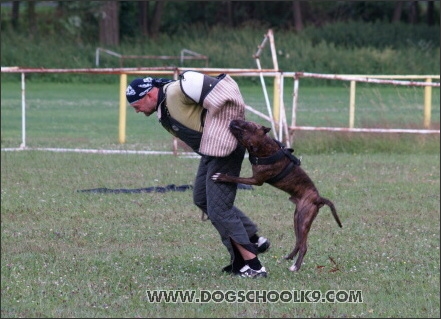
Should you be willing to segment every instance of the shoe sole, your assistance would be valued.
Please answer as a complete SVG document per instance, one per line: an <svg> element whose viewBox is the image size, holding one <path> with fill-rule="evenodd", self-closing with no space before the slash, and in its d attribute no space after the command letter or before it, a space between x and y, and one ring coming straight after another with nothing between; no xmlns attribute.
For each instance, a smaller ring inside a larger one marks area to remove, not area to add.
<svg viewBox="0 0 441 319"><path fill-rule="evenodd" d="M250 276L239 274L237 275L240 276L242 278L250 278L254 279L259 278L265 278L267 277L267 273L260 273L262 274L258 274L254 276Z"/></svg>

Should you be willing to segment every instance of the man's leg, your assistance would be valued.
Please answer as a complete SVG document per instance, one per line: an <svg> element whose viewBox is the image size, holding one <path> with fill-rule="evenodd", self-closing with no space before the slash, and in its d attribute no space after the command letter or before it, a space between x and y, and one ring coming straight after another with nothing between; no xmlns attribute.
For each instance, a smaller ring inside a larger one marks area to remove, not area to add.
<svg viewBox="0 0 441 319"><path fill-rule="evenodd" d="M234 203L237 191L237 185L232 183L224 183L214 182L210 177L217 172L226 173L232 175L239 176L245 152L245 148L239 146L232 154L226 157L209 157L206 162L207 166L206 176L207 208L208 215L213 225L218 231L222 239L229 238L234 251L232 272L238 272L240 268L248 264L261 267L260 263L257 257L257 246L250 242L249 235L238 213L238 209L234 207ZM253 230L257 233L257 227Z"/></svg>
<svg viewBox="0 0 441 319"><path fill-rule="evenodd" d="M194 184L193 195L193 200L196 206L200 208L205 215L208 215L207 210L207 197L206 182L207 178L209 179L211 175L207 175L208 165L212 157L203 156L200 161ZM256 236L258 229L255 223L254 223L240 210L237 207L233 206L232 209L237 216L241 221L246 230L249 238L257 237ZM221 237L222 243L226 246L231 256L231 260L233 260L234 254L232 246L229 237ZM257 243L257 238L252 241ZM239 170L238 174L239 176L240 168L239 166Z"/></svg>
<svg viewBox="0 0 441 319"><path fill-rule="evenodd" d="M257 226L241 211L233 205L237 190L237 185L229 183L215 183L211 180L211 176L216 172L225 172L231 175L239 176L245 151L243 147L240 147L228 157L219 158L215 157L203 156L200 162L195 182L193 195L195 203L207 216L211 206L211 221L220 234L222 242L227 248L231 257L231 264L223 268L222 270L229 273L240 273L240 269L246 264L242 256L246 256L245 258L252 258L252 260L248 260L248 264L253 266L258 270L261 266L256 254L266 251L270 245L269 241L265 238L257 235ZM233 229L238 226L242 225L248 238L245 241L239 242L233 237L229 235L228 229ZM223 222L223 218L212 213L218 212L222 213L224 209L225 203L229 209L226 209L227 215L234 216L235 220L229 227L219 227ZM248 268L245 275L249 277L256 275L256 272ZM258 276L267 275L263 266L263 273L259 273ZM217 204L212 200L220 200L222 204Z"/></svg>

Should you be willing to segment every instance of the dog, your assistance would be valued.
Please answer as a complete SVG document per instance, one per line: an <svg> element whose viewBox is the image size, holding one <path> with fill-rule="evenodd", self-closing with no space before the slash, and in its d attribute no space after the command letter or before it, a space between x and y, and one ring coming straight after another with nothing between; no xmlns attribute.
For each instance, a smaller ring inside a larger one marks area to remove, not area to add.
<svg viewBox="0 0 441 319"><path fill-rule="evenodd" d="M286 192L290 195L290 199L296 206L294 214L294 227L296 239L294 250L284 258L291 260L298 254L297 258L290 268L290 271L299 271L301 267L304 257L307 251L307 237L312 224L318 213L320 208L326 205L330 208L333 216L339 226L342 227L341 223L336 211L334 204L328 199L321 197L312 180L300 166L300 160L292 155L293 149L287 148L278 141L266 135L271 129L253 122L241 120L232 120L229 125L229 129L236 138L240 144L246 148L249 154L249 159L252 165L252 177L247 178L231 176L221 173L216 173L210 178L217 182L226 182L260 186L265 182L281 190Z"/></svg>

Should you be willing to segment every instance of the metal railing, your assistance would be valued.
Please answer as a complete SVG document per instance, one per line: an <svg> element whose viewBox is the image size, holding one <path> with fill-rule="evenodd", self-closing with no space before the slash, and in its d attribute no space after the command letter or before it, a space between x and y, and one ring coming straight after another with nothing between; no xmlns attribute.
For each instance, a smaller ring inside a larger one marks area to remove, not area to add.
<svg viewBox="0 0 441 319"><path fill-rule="evenodd" d="M100 56L101 52L115 57L119 59L119 67L123 67L125 60L132 59L140 59L163 60L179 60L182 67L184 65L184 61L189 60L205 60L205 67L208 67L209 58L206 56L187 49L182 49L179 56L154 55L123 55L113 51L107 49L101 48L97 48L95 55L95 64L98 68L100 64Z"/></svg>

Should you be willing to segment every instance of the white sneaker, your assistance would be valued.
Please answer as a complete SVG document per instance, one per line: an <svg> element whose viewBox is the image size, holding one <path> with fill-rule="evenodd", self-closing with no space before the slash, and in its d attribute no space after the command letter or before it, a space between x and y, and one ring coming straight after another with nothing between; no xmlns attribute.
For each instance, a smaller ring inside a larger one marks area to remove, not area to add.
<svg viewBox="0 0 441 319"><path fill-rule="evenodd" d="M265 267L261 267L261 269L259 270L255 270L251 268L247 265L245 265L245 266L241 268L239 274L241 277L250 278L267 277L267 273Z"/></svg>

